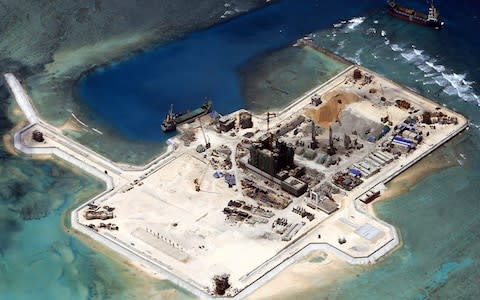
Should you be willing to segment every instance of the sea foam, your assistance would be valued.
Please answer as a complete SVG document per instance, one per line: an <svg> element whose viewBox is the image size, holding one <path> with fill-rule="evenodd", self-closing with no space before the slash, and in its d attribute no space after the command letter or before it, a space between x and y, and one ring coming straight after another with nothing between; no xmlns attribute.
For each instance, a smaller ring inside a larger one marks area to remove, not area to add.
<svg viewBox="0 0 480 300"><path fill-rule="evenodd" d="M365 17L356 17L347 21L347 23L346 27L344 31L347 32L351 32L355 30L356 28L357 27L365 21Z"/></svg>
<svg viewBox="0 0 480 300"><path fill-rule="evenodd" d="M391 44L390 48L394 51L396 52L400 52L404 50L405 49L401 48L398 44Z"/></svg>
<svg viewBox="0 0 480 300"><path fill-rule="evenodd" d="M426 54L424 50L419 49L412 45L412 50L406 51L394 43L391 47L394 52L399 52L402 57L408 62L415 65L420 70L424 73L425 80L421 82L424 84L422 85L435 84L443 88L443 92L449 95L458 97L465 101L474 103L480 106L480 98L474 91L473 86L474 82L466 80L468 74L458 74L447 70L445 66L440 64L436 64L437 60Z"/></svg>

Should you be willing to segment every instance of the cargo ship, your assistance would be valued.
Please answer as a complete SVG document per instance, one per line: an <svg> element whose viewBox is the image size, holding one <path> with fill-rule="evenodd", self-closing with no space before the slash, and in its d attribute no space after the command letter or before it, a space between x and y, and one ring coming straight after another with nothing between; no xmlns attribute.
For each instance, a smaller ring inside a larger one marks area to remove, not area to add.
<svg viewBox="0 0 480 300"><path fill-rule="evenodd" d="M210 112L212 107L212 102L207 100L201 107L194 110L176 114L173 111L173 104L171 107L164 120L161 125L161 129L165 132L172 131L176 130L176 126L193 120L206 114Z"/></svg>
<svg viewBox="0 0 480 300"><path fill-rule="evenodd" d="M440 15L438 9L433 5L433 1L430 2L430 5L428 15L424 14L425 13L418 12L412 9L403 7L399 5L393 0L388 0L387 3L388 3L389 11L390 15L405 20L419 24L434 27L438 29L442 27L444 23L440 19Z"/></svg>

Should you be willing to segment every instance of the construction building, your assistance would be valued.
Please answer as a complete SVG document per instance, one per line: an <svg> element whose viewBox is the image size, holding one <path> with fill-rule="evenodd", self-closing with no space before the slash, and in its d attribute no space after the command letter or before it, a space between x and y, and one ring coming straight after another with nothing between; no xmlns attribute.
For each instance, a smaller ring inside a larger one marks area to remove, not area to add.
<svg viewBox="0 0 480 300"><path fill-rule="evenodd" d="M288 177L286 180L282 181L281 186L282 189L297 197L298 197L305 193L306 192L308 187L306 183L294 177Z"/></svg>
<svg viewBox="0 0 480 300"><path fill-rule="evenodd" d="M235 119L234 117L224 116L220 118L218 124L218 129L222 132L227 132L234 128L235 126Z"/></svg>
<svg viewBox="0 0 480 300"><path fill-rule="evenodd" d="M273 176L277 176L278 173L285 169L290 169L295 167L294 162L294 147L281 141L276 141L272 142L268 135L266 138L262 138L259 143L253 144L250 148L250 156L248 163L257 168Z"/></svg>
<svg viewBox="0 0 480 300"><path fill-rule="evenodd" d="M239 120L240 128L244 129L251 128L253 127L252 114L249 112L243 111L239 113Z"/></svg>

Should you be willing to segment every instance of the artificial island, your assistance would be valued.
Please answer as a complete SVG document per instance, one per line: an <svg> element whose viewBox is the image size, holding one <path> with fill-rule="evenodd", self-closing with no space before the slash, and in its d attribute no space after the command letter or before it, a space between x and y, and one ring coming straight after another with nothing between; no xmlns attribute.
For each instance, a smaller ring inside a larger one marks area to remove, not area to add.
<svg viewBox="0 0 480 300"><path fill-rule="evenodd" d="M29 123L14 135L15 148L29 154L52 154L104 180L108 189L74 210L71 216L72 227L125 256L148 270L172 281L202 298L243 298L301 257L316 249L328 252L352 264L372 264L400 243L395 227L375 217L370 202L380 195L387 182L466 128L468 123L464 117L359 65L349 65L344 71L295 100L283 110L256 115L244 109L223 116L213 113L206 113L177 127L179 134L168 141L168 151L143 167L115 163L65 136L61 130L42 120L33 106L27 93L12 73L4 75L11 91ZM324 54L336 56L309 44L309 40L301 40L298 45L314 48Z"/></svg>

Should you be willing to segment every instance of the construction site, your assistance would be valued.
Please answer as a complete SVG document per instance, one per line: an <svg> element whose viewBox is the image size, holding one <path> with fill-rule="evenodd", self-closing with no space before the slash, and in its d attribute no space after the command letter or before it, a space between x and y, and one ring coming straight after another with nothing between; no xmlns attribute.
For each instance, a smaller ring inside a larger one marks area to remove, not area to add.
<svg viewBox="0 0 480 300"><path fill-rule="evenodd" d="M387 182L466 128L467 120L462 116L388 80L360 66L352 65L325 83L308 92L281 111L271 111L257 116L243 109L224 116L212 112L176 127L180 134L168 141L170 151L144 167L120 166L70 140L54 127L39 120L19 82L11 75L6 75L10 87L30 124L15 135L15 146L24 152L32 154L51 153L107 181L107 191L72 211L72 227L126 256L152 272L160 274L201 297L244 297L263 284L298 257L317 249L329 252L352 264L371 264L399 245L396 229L375 217L370 203L380 196Z"/></svg>
<svg viewBox="0 0 480 300"><path fill-rule="evenodd" d="M127 246L154 261L195 287L212 296L235 296L264 276L286 259L310 245L327 245L337 254L367 263L374 262L379 254L390 250L399 242L393 227L371 216L367 205L380 195L385 183L466 125L466 120L460 115L419 96L361 67L351 66L342 73L309 93L282 111L255 115L243 110L224 116L211 113L179 127L180 135L169 141L174 149L163 166L144 174L93 206L85 206L79 213L79 223ZM106 218L115 225L104 225Z"/></svg>

